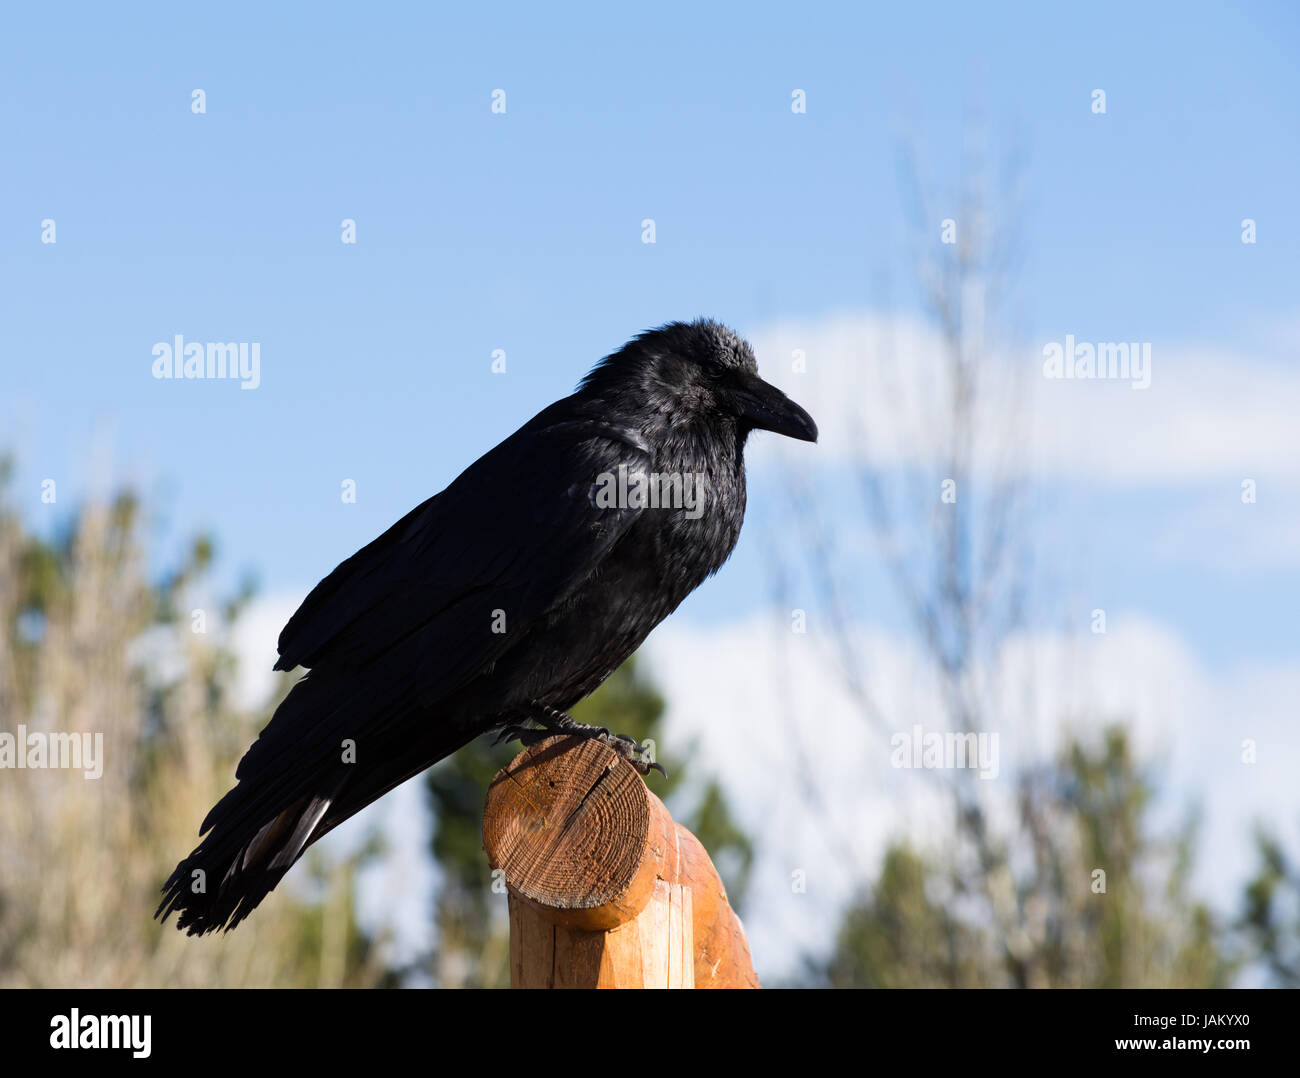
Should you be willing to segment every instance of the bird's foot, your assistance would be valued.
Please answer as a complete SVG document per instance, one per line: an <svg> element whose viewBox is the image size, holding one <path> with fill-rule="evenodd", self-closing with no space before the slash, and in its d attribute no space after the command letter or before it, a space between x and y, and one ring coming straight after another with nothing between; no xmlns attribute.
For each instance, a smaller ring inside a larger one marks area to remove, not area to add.
<svg viewBox="0 0 1300 1078"><path fill-rule="evenodd" d="M580 723L567 714L540 704L534 720L546 728L541 735L559 734L600 741L622 756L643 776L654 770L667 777L666 770L654 760L650 751L629 735L613 734L606 728Z"/></svg>
<svg viewBox="0 0 1300 1078"><path fill-rule="evenodd" d="M591 736L605 744L621 755L642 775L647 775L653 770L667 778L667 773L663 766L654 760L650 751L628 735L618 734L611 734L607 731L598 731Z"/></svg>

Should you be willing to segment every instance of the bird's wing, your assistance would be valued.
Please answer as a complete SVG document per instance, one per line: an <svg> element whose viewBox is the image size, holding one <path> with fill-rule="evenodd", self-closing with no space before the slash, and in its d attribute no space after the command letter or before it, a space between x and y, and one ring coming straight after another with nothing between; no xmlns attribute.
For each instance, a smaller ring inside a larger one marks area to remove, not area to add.
<svg viewBox="0 0 1300 1078"><path fill-rule="evenodd" d="M340 736L355 736L359 720L368 736L378 736L436 704L488 669L540 618L566 601L596 568L639 513L636 509L597 506L592 493L600 473L645 469L649 457L639 440L590 416L577 415L561 400L473 464L445 490L422 504L318 583L281 632L277 668L311 667L240 761L235 775L242 780L281 770L290 761L337 754Z"/></svg>
<svg viewBox="0 0 1300 1078"><path fill-rule="evenodd" d="M569 399L552 406L473 464L444 491L432 497L338 567L316 586L280 633L277 669L322 666L334 671L358 670L395 648L417 643L419 687L422 694L447 695L488 666L533 622L564 601L591 574L638 513L636 509L598 507L592 495L598 476L626 464L631 472L647 467L649 458L637 439L588 415L575 414Z"/></svg>
<svg viewBox="0 0 1300 1078"><path fill-rule="evenodd" d="M207 836L168 880L158 914L181 910L181 926L197 933L235 924L257 905L314 838L467 740L465 729L437 723L436 704L492 665L531 625L561 604L592 574L635 518L639 510L601 506L593 495L601 473L645 469L648 455L639 440L584 411L570 399L548 409L466 470L458 479L337 568L314 589L280 634L278 668L312 667L292 689L236 768L237 784L210 810L199 831ZM198 895L191 890L192 874L201 869L213 889ZM363 766L353 768L340 752L350 742Z"/></svg>

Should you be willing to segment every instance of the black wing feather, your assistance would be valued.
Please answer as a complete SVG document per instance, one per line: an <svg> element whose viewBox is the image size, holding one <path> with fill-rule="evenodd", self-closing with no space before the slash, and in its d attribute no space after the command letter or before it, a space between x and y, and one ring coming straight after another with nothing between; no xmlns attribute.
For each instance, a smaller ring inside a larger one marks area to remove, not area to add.
<svg viewBox="0 0 1300 1078"><path fill-rule="evenodd" d="M476 733L447 723L437 705L494 664L536 621L563 604L591 576L638 515L638 510L597 507L592 493L600 473L648 466L645 448L633 434L611 427L571 398L553 405L462 473L445 491L425 502L336 569L314 589L281 633L279 670L308 665L312 671L295 685L237 767L237 784L214 807L202 824L203 840L167 881L159 914L181 911L181 925L193 934L236 925L271 890L307 845L395 785L445 756ZM341 766L341 741L362 737L360 752L375 750L371 766ZM198 871L220 884L210 893L192 893L190 877ZM507 633L492 632L494 610L506 611Z"/></svg>
<svg viewBox="0 0 1300 1078"><path fill-rule="evenodd" d="M236 771L240 780L263 771L285 752L310 756L312 742L333 755L348 728L355 729L358 692L385 698L393 680L404 686L404 700L428 710L490 668L534 622L565 602L592 573L639 513L634 509L596 507L592 494L598 476L626 464L632 470L649 466L647 456L635 441L595 419L571 416L570 401L560 401L473 464L444 491L430 499L337 568L314 589L281 633L279 670L303 664L314 668L307 681L326 675L349 675L336 705L314 711L309 732L294 709L282 708L248 751ZM404 709L392 707L368 720L367 735L381 734ZM494 612L504 611L507 632L494 632Z"/></svg>

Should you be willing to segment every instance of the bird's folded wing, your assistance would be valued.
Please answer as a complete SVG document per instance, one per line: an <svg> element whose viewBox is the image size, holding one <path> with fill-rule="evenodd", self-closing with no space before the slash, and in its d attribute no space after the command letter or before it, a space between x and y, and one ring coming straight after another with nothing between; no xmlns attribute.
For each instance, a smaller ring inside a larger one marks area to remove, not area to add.
<svg viewBox="0 0 1300 1078"><path fill-rule="evenodd" d="M639 513L637 509L598 506L594 493L599 474L646 468L647 457L635 440L588 417L555 416L561 401L474 463L444 491L422 504L318 583L281 632L277 669L311 666L309 677L296 686L240 762L236 774L242 782L275 771L289 792L288 769L310 775L323 759L337 757L340 736L381 736L417 718L493 665L532 624L566 601L597 567Z"/></svg>
<svg viewBox="0 0 1300 1078"><path fill-rule="evenodd" d="M398 648L418 663L418 689L423 694L446 695L489 666L522 630L563 602L595 570L638 513L636 509L598 506L594 494L599 475L645 469L649 460L634 441L590 418L567 416L554 405L472 465L445 490L419 506L390 529L340 565L313 590L280 633L278 669L320 665L333 671L360 670Z"/></svg>

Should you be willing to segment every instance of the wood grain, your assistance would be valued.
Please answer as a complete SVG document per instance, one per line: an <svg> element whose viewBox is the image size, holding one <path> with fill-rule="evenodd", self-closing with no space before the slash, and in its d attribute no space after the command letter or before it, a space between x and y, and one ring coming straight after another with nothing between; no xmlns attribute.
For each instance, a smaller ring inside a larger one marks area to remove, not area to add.
<svg viewBox="0 0 1300 1078"><path fill-rule="evenodd" d="M483 824L484 845L493 869L503 869L510 898L511 985L532 988L652 987L758 987L742 925L729 905L716 869L696 837L673 821L665 806L627 761L599 741L553 736L527 749L498 773L488 791Z"/></svg>

